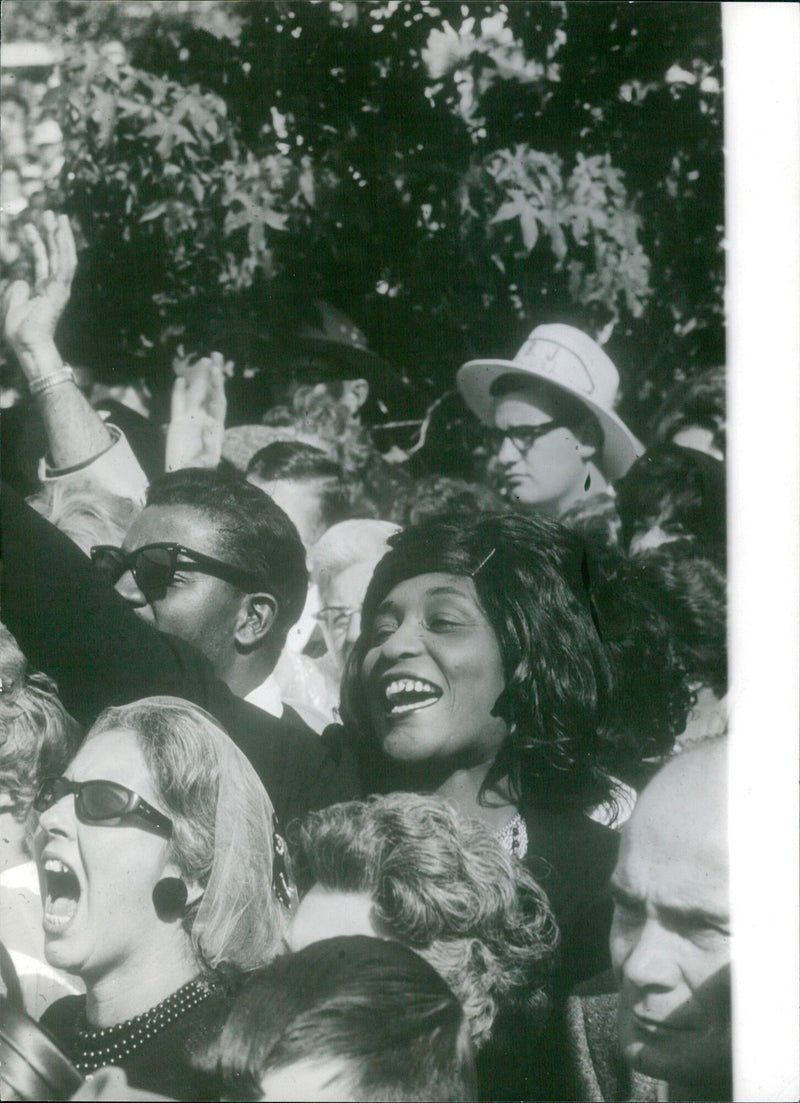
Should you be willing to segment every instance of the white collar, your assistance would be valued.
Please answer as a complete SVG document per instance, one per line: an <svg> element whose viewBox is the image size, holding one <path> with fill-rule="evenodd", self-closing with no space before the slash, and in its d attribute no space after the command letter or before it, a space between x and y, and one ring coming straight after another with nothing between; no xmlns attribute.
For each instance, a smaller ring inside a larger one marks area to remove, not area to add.
<svg viewBox="0 0 800 1103"><path fill-rule="evenodd" d="M273 716L281 719L284 710L280 688L272 673L262 683L245 696L245 700Z"/></svg>

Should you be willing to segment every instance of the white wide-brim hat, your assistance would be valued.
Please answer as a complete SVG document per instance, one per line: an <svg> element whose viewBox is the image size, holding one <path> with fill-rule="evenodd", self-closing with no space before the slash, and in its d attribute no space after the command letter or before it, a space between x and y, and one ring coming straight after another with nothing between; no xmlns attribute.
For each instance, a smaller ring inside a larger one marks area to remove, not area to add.
<svg viewBox="0 0 800 1103"><path fill-rule="evenodd" d="M607 479L614 480L623 476L645 449L612 409L620 383L616 367L599 345L586 334L576 328L561 324L546 324L534 329L513 360L474 360L463 365L457 372L457 386L466 403L481 421L493 426L494 401L491 388L500 377L519 376L521 381L536 378L579 401L596 417L603 431L604 443L596 464Z"/></svg>

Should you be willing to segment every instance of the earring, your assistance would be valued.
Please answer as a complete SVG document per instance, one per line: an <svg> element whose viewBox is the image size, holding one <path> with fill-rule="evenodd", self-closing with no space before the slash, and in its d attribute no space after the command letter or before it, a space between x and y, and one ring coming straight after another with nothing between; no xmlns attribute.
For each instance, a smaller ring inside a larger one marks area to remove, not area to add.
<svg viewBox="0 0 800 1103"><path fill-rule="evenodd" d="M584 488L585 492L587 492L591 485L591 473L588 473L585 481Z"/></svg>
<svg viewBox="0 0 800 1103"><path fill-rule="evenodd" d="M188 888L185 882L179 878L173 877L165 877L158 881L154 887L152 894L153 903L158 918L165 922L171 922L181 917L186 909L188 897Z"/></svg>

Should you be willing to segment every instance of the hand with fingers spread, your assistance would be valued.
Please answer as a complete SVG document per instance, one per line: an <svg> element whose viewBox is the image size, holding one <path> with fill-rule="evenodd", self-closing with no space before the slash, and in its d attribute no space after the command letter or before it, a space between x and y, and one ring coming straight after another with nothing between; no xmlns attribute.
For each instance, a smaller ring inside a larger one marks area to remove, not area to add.
<svg viewBox="0 0 800 1103"><path fill-rule="evenodd" d="M43 363L50 367L55 349L54 337L57 324L70 298L71 284L78 264L74 238L67 216L45 211L42 218L43 237L32 224L28 223L23 230L25 241L33 256L35 277L33 289L26 280L17 280L10 284L2 299L3 337L17 357L28 379L41 373Z"/></svg>
<svg viewBox="0 0 800 1103"><path fill-rule="evenodd" d="M171 419L167 435L166 452L166 469L170 471L186 467L216 467L221 457L226 413L225 376L231 374L233 365L218 352L213 352L210 357L204 357L193 364L185 357L174 364L177 377L172 391Z"/></svg>

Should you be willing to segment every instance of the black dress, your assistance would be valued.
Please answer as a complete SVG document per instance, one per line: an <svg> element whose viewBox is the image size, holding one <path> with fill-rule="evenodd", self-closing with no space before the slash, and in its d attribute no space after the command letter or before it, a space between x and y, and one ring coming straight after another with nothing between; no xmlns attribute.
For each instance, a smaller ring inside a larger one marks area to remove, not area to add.
<svg viewBox="0 0 800 1103"><path fill-rule="evenodd" d="M580 809L535 809L531 803L520 806L528 837L528 850L523 862L547 894L561 934L558 966L553 981L549 1019L543 1027L542 1014L530 1015L522 1007L500 1010L488 1045L478 1054L477 1065L481 1100L549 1100L563 1098L563 1010L566 993L576 984L610 967L608 939L613 908L607 885L616 862L619 840L616 832L588 818Z"/></svg>
<svg viewBox="0 0 800 1103"><path fill-rule="evenodd" d="M100 1068L112 1065L123 1069L132 1087L161 1094L176 1100L219 1100L223 1085L215 1074L201 1071L201 1063L193 1064L193 1058L200 1058L219 1034L232 1006L232 998L221 989L197 980L186 985L151 1010L126 1022L101 1030L90 1028L86 1020L86 996L72 996L56 1001L45 1012L39 1021L84 1076Z"/></svg>

